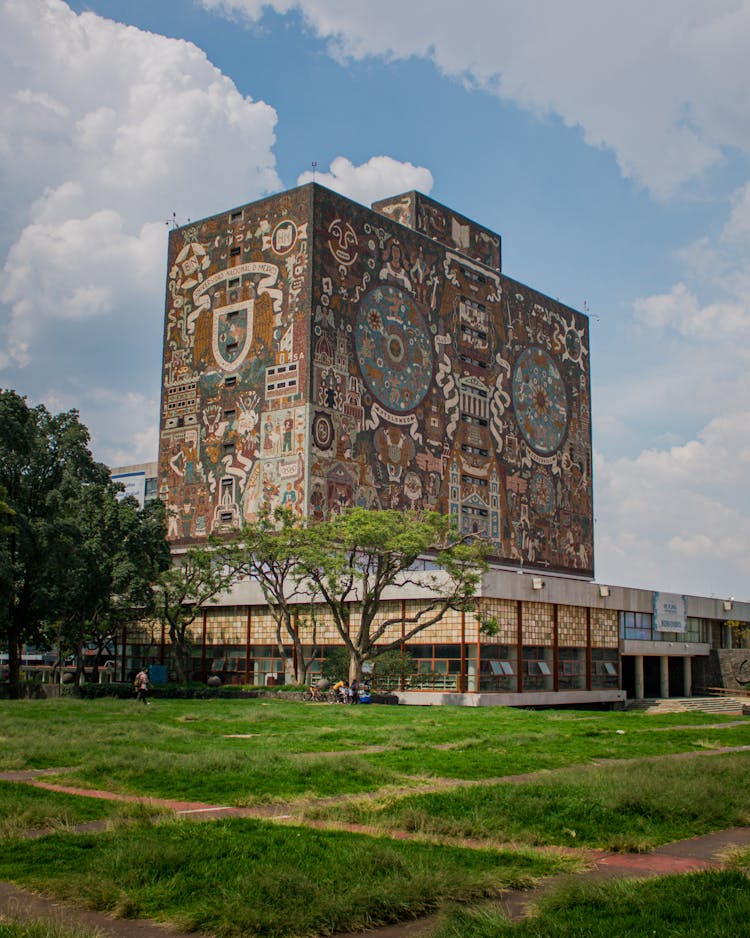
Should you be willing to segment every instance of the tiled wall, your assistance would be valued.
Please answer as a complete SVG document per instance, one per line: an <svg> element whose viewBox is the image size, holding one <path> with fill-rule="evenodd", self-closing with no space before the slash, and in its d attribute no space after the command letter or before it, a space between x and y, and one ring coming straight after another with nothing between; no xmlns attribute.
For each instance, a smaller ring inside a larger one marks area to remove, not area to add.
<svg viewBox="0 0 750 938"><path fill-rule="evenodd" d="M313 257L310 491L310 516L316 520L351 506L405 510L434 509L450 515L462 532L487 536L498 558L518 565L593 575L593 545L588 324L585 316L499 273L494 268L323 189L316 189Z"/></svg>

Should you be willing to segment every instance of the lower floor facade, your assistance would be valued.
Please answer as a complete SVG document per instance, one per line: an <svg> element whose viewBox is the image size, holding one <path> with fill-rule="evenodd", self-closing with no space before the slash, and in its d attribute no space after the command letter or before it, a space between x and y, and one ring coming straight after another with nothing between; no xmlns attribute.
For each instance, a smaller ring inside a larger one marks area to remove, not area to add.
<svg viewBox="0 0 750 938"><path fill-rule="evenodd" d="M408 676L379 676L376 658L372 676L375 687L396 693L404 703L533 706L614 705L645 697L689 696L706 685L706 663L712 649L732 647L732 623L750 622L750 604L704 597L681 597L683 613L678 630L665 631L655 607L657 593L560 577L540 577L493 569L484 578L474 609L466 612L448 611L440 621L406 641L407 620L428 597L411 586L395 592L383 603L381 615L393 621L380 644L397 649L410 663ZM320 675L324 660L344 644L324 604L299 606L297 625L302 643L301 657L276 624L256 584L246 581L211 606L199 610L191 630L190 678L204 682L213 677L223 684L266 686L314 682ZM143 665L160 666L160 673L170 676L171 651L162 626L150 622L124 635L117 657L117 677L125 681ZM358 625L358 606L351 604L351 631Z"/></svg>

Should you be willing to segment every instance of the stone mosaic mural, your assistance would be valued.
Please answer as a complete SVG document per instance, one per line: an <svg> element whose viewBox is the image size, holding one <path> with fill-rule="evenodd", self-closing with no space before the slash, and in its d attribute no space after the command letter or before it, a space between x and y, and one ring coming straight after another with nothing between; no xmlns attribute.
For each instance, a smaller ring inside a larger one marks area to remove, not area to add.
<svg viewBox="0 0 750 938"><path fill-rule="evenodd" d="M306 501L305 480L308 414L304 391L308 383L308 230L312 191L298 190L171 231L169 246L159 471L160 492L169 507L169 538L175 542L190 542L236 527L245 519L254 519L260 504L287 506L302 514Z"/></svg>
<svg viewBox="0 0 750 938"><path fill-rule="evenodd" d="M353 505L376 508L435 509L451 515L460 528L492 539L498 559L527 567L594 575L588 328L586 317L500 274L500 238L470 222L468 236L449 221L458 217L432 202L415 193L395 199L398 209L380 215L313 184L172 232L170 242L160 465L161 491L171 507L170 536L177 541L195 539L255 517L261 504L284 505L318 520Z"/></svg>
<svg viewBox="0 0 750 938"><path fill-rule="evenodd" d="M466 243L472 248L485 245L488 265L454 249L456 228L447 209L441 223L437 204L414 193L376 204L387 212L380 216L326 191L318 189L313 255L312 396L315 406L310 456L310 490L316 497L310 511L315 518L351 505L403 509L431 508L450 514L461 529L491 538L499 559L530 567L593 575L593 546L588 325L584 316L500 274L499 240L477 225ZM408 226L425 229L429 217L429 240Z"/></svg>

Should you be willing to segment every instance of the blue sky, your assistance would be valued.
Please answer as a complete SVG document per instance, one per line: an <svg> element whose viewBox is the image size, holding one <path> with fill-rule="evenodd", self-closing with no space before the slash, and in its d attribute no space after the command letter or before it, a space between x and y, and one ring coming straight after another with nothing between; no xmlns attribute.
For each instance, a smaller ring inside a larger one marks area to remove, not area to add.
<svg viewBox="0 0 750 938"><path fill-rule="evenodd" d="M97 0L0 0L0 162L4 184L0 231L0 382L55 410L76 407L91 431L94 454L111 465L150 460L156 453L166 235L173 212L180 223L304 182L315 160L318 180L364 203L411 188L419 189L503 235L503 271L591 315L597 580L690 593L750 598L750 113L747 108L749 0L661 0L656 7L644 1L468 0L459 6L442 0Z"/></svg>

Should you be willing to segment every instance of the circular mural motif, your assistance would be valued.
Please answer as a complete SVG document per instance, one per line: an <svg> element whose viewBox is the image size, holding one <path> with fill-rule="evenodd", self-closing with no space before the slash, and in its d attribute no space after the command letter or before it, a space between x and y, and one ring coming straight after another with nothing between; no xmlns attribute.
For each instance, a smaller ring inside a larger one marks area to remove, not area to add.
<svg viewBox="0 0 750 938"><path fill-rule="evenodd" d="M363 299L358 312L355 329L355 343L357 359L366 385L381 404L391 411L402 413L412 410L422 402L431 384L433 364L430 336L425 319L411 296L393 285L380 285L371 290Z"/></svg>
<svg viewBox="0 0 750 938"><path fill-rule="evenodd" d="M543 348L527 348L517 359L513 375L512 390L513 404L519 427L527 443L538 455L549 455L559 448L565 435L568 419L568 403L564 384L558 368L548 353Z"/></svg>
<svg viewBox="0 0 750 938"><path fill-rule="evenodd" d="M271 246L275 253L282 256L292 250L297 240L297 228L294 222L290 220L284 220L276 225L271 237Z"/></svg>
<svg viewBox="0 0 750 938"><path fill-rule="evenodd" d="M328 450L332 446L334 438L334 428L331 419L327 414L318 412L315 415L312 422L312 432L313 440L317 448L321 450Z"/></svg>

